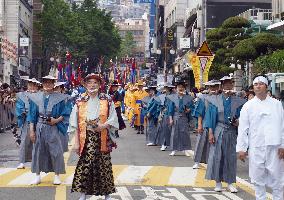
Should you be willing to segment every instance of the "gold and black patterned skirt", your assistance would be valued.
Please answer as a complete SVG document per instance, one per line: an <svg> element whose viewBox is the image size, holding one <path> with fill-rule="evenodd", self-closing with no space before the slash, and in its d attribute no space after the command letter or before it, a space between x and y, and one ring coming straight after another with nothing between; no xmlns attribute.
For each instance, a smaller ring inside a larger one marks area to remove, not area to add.
<svg viewBox="0 0 284 200"><path fill-rule="evenodd" d="M110 153L103 153L100 151L101 141L101 134L92 132L87 130L85 145L79 160L77 164L75 172L71 192L79 192L84 193L87 195L95 195L97 196L102 195L106 195L117 192L115 190L111 159Z"/></svg>

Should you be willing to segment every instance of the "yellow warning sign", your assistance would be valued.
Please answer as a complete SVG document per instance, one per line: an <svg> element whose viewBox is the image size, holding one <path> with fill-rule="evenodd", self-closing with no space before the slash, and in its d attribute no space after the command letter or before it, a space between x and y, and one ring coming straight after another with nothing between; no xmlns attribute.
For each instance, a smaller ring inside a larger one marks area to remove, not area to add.
<svg viewBox="0 0 284 200"><path fill-rule="evenodd" d="M213 55L209 47L208 46L207 42L205 40L202 45L199 49L197 53L197 56L202 56L206 57L209 56L207 57L213 56Z"/></svg>

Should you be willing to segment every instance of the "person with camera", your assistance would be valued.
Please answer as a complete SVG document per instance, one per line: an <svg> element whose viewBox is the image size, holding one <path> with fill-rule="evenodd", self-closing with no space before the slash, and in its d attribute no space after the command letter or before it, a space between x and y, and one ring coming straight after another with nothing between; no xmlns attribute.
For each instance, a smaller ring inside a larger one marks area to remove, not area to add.
<svg viewBox="0 0 284 200"><path fill-rule="evenodd" d="M274 98L269 96L267 92L269 84L268 78L264 75L257 75L253 81L253 88L255 93L255 97L246 103L243 107L240 114L238 131L237 146L236 151L240 160L244 162L248 155L249 157L249 175L255 187L256 200L266 200L266 185L272 189L273 200L283 200L284 167L284 111L281 102Z"/></svg>
<svg viewBox="0 0 284 200"><path fill-rule="evenodd" d="M95 195L97 196L104 195L106 200L111 200L110 194L115 193L115 190L110 151L111 152L116 145L113 139L112 134L114 131L119 129L119 124L114 104L111 97L101 92L100 88L103 83L103 80L100 75L92 73L86 76L84 80L84 85L87 91L83 94L81 98L77 100L70 115L69 132L75 132L75 150L80 157L75 170L71 192L79 192L81 195L79 200L85 200L87 195Z"/></svg>
<svg viewBox="0 0 284 200"><path fill-rule="evenodd" d="M191 150L191 142L189 128L189 120L191 111L193 107L193 98L189 95L186 94L186 81L182 77L178 76L174 78L174 83L177 89L177 93L168 95L167 99L169 100L169 124L172 128L170 146L172 151L169 156L174 156L177 151L183 151L186 156L190 156L189 150Z"/></svg>
<svg viewBox="0 0 284 200"><path fill-rule="evenodd" d="M61 184L59 174L65 174L65 167L63 153L63 149L61 141L60 134L64 132L66 120L69 120L69 116L70 114L65 105L66 95L61 94L53 92L55 81L56 83L56 78L49 75L42 78L43 92L32 93L28 96L30 101L30 105L27 119L30 124L30 137L33 144L32 160L31 169L32 173L36 173L36 177L31 184L36 185L41 182L40 172L46 172L44 173L54 172L55 174L53 185L57 185Z"/></svg>
<svg viewBox="0 0 284 200"><path fill-rule="evenodd" d="M237 134L237 130L239 113L245 101L243 98L235 96L233 91L234 83L232 76L226 76L220 79L222 86L223 93L219 95L211 95L206 97L205 99L208 103L208 107L205 114L204 127L208 129L210 147L208 161L207 169L206 173L205 178L209 180L214 180L216 183L215 192L222 192L222 181L228 183L228 189L231 193L235 193L239 191L233 186L233 183L236 183L236 176L237 156L236 152Z"/></svg>

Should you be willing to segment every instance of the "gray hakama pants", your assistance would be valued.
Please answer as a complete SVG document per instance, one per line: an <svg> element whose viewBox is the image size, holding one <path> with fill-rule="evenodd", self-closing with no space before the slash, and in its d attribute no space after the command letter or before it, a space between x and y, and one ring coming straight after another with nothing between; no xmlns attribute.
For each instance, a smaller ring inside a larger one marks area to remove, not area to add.
<svg viewBox="0 0 284 200"><path fill-rule="evenodd" d="M198 134L195 148L194 161L197 163L204 163L206 164L208 159L209 151L210 144L209 143L208 130L206 129L205 128L202 134Z"/></svg>
<svg viewBox="0 0 284 200"><path fill-rule="evenodd" d="M65 135L60 132L59 134L60 136L62 146L63 150L63 152L68 152L68 146L69 136L67 132Z"/></svg>
<svg viewBox="0 0 284 200"><path fill-rule="evenodd" d="M29 132L29 126L28 122L25 122L21 128L20 136L21 140L19 155L19 161L20 163L24 163L30 161L31 161L32 155L33 144L30 139Z"/></svg>
<svg viewBox="0 0 284 200"><path fill-rule="evenodd" d="M218 123L215 129L214 134L215 140L215 144L211 145L210 146L208 162L206 174L205 178L209 180L214 180L217 182L223 181L229 184L236 182L236 175L237 155L236 150L237 136L237 132L236 128L222 123Z"/></svg>
<svg viewBox="0 0 284 200"><path fill-rule="evenodd" d="M185 114L183 114L179 116L174 116L174 125L172 126L171 139L171 150L176 151L191 150L191 142L189 128L189 124L188 119Z"/></svg>
<svg viewBox="0 0 284 200"><path fill-rule="evenodd" d="M41 120L37 123L36 130L36 141L33 148L32 157L32 164L31 169L33 173L37 173L38 174L41 172L55 172L55 174L63 174L65 173L65 169L63 153L63 149L58 129L56 126L51 126L47 124L42 123Z"/></svg>
<svg viewBox="0 0 284 200"><path fill-rule="evenodd" d="M148 118L147 120L146 131L146 141L147 143L151 143L156 144L157 132L157 126L152 118Z"/></svg>
<svg viewBox="0 0 284 200"><path fill-rule="evenodd" d="M169 117L167 116L163 116L162 120L163 121L159 122L158 127L157 140L157 144L161 146L163 145L168 146L170 146L171 134L171 127L169 125L168 121Z"/></svg>

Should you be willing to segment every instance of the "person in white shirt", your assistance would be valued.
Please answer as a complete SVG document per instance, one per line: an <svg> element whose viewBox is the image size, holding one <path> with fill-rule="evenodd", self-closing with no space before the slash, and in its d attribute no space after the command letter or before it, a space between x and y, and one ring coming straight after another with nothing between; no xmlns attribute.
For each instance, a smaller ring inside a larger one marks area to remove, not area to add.
<svg viewBox="0 0 284 200"><path fill-rule="evenodd" d="M249 156L249 175L255 187L256 200L266 200L266 185L272 189L273 200L283 200L284 166L283 157L284 159L284 112L280 101L268 96L267 92L269 81L265 75L260 75L255 77L253 83L254 91L256 96L245 104L242 109L240 114L238 132L237 145L236 149L239 159L244 162L248 154Z"/></svg>

